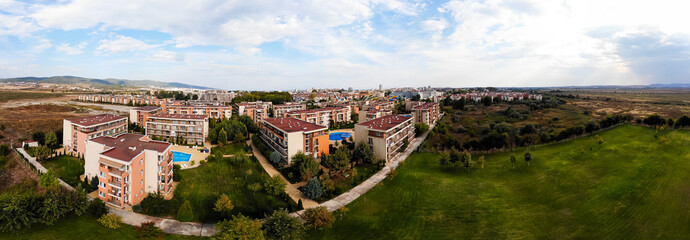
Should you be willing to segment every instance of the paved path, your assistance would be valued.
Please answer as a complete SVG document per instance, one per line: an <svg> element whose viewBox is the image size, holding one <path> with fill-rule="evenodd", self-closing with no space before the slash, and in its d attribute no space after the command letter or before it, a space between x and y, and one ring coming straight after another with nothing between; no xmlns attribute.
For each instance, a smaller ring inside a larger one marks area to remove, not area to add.
<svg viewBox="0 0 690 240"><path fill-rule="evenodd" d="M411 154L421 145L428 135L430 131L436 124L430 126L429 130L421 136L412 141L408 147L403 153L399 155L385 167L371 177L350 190L332 199L317 205L326 207L331 212L336 210L350 203L367 192L385 179L390 171L398 167L400 163L406 159ZM304 210L290 213L291 216L300 216L303 214ZM305 207L305 209L309 207Z"/></svg>
<svg viewBox="0 0 690 240"><path fill-rule="evenodd" d="M250 139L247 142L247 144L251 145L254 154L259 161L263 168L271 177L275 176L279 176L287 183L285 191L296 204L301 198L304 209L307 208L315 207L319 205L317 202L306 197L298 188L306 183L299 184L301 183L290 184L288 180L284 178L280 172L262 155Z"/></svg>
<svg viewBox="0 0 690 240"><path fill-rule="evenodd" d="M29 163L33 165L40 173L41 174L46 173L48 170L38 162L35 158L30 156L23 148L17 148L16 150L25 158L29 161ZM74 188L62 180L63 179L58 178L60 185L66 188L71 190L75 190Z"/></svg>

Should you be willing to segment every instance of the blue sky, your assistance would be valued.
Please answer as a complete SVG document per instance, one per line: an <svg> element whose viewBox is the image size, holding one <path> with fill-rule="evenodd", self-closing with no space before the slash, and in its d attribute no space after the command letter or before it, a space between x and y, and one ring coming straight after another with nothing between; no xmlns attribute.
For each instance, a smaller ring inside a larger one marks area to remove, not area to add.
<svg viewBox="0 0 690 240"><path fill-rule="evenodd" d="M387 87L416 86L459 87L486 86L543 86L672 83L690 83L690 29L685 25L690 19L685 11L690 4L679 1L589 1L474 0L460 1L348 0L312 1L228 1L224 0L110 1L105 0L37 1L0 0L0 78L12 77L69 75L97 78L145 79L203 85L222 89L281 90L300 88L374 88L381 84Z"/></svg>

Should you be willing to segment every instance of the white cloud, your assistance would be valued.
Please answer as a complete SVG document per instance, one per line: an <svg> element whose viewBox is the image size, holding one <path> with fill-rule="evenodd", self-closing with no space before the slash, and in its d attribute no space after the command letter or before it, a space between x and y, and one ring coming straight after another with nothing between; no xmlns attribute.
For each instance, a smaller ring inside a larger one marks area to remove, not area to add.
<svg viewBox="0 0 690 240"><path fill-rule="evenodd" d="M97 49L98 50L111 53L138 51L145 50L157 47L157 45L151 45L144 42L127 36L116 35L108 39L101 40Z"/></svg>
<svg viewBox="0 0 690 240"><path fill-rule="evenodd" d="M57 46L56 49L59 51L61 51L68 55L76 55L81 54L84 52L83 50L87 44L86 42L83 42L75 46L71 46L71 45L67 43L63 43Z"/></svg>

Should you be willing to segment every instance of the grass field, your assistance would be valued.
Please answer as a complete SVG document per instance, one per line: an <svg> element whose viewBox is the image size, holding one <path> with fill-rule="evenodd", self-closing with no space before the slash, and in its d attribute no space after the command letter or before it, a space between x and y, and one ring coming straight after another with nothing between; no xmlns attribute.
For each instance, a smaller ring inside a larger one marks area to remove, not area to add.
<svg viewBox="0 0 690 240"><path fill-rule="evenodd" d="M626 125L599 134L605 140L601 146L591 137L538 147L532 151L531 167L526 165L523 156L525 149L515 149L518 161L513 168L509 160L510 152L486 155L485 168L475 166L468 174L466 169L442 167L438 164L439 153L416 153L409 157L397 171L397 175L370 191L347 206L350 210L342 220L337 220L333 227L325 230L311 230L307 239L686 239L690 234L690 143L690 133L686 131L669 131L660 133L655 139L655 130L637 126Z"/></svg>
<svg viewBox="0 0 690 240"><path fill-rule="evenodd" d="M222 193L229 196L234 207L233 214L241 213L246 216L257 218L263 218L265 213L269 214L274 210L288 207L287 200L282 196L272 196L263 191L252 192L246 187L250 184L257 183L262 185L269 176L264 171L257 160L249 158L242 162L233 160L233 158L224 158L223 161L209 162L202 166L196 168L175 172L183 177L174 194L177 199L190 201L194 210L195 221L214 222L219 219L214 213L213 209L215 202ZM224 154L237 154L244 153L241 147L232 152Z"/></svg>
<svg viewBox="0 0 690 240"><path fill-rule="evenodd" d="M99 223L94 218L84 215L80 217L72 214L60 220L53 225L49 226L42 224L33 224L30 229L25 229L11 233L6 233L0 232L0 239L105 239L138 239L137 233L134 227L124 224L119 229L110 229L103 226ZM203 239L205 238L177 235L164 234L163 239Z"/></svg>
<svg viewBox="0 0 690 240"><path fill-rule="evenodd" d="M72 186L76 186L75 182L76 183L80 183L81 181L78 177L84 173L84 162L77 158L72 156L66 155L54 157L40 163L48 169L52 170L58 177Z"/></svg>
<svg viewBox="0 0 690 240"><path fill-rule="evenodd" d="M217 146L212 148L211 151L213 153L219 152L224 155L228 155L241 154L247 153L244 150L247 146L245 142L232 142L234 143L229 143L223 146Z"/></svg>
<svg viewBox="0 0 690 240"><path fill-rule="evenodd" d="M48 98L59 97L63 95L58 93L38 92L15 91L0 91L0 102L5 102L10 100L25 99L35 99Z"/></svg>

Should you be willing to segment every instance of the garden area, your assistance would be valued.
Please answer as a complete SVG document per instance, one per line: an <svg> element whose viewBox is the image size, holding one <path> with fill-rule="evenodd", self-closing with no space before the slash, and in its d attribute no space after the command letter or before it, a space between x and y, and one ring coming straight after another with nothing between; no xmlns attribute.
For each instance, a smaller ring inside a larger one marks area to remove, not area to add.
<svg viewBox="0 0 690 240"><path fill-rule="evenodd" d="M207 162L196 168L175 171L174 176L179 183L176 189L172 200L164 200L159 196L151 195L141 203L142 212L150 215L175 217L179 220L198 222L216 222L233 215L240 214L254 218L261 218L275 210L282 209L292 209L297 206L289 203L288 197L284 192L284 183L281 190L277 191L273 190L274 180L263 169L255 157L245 155L245 142L239 142L213 148L214 155L210 156ZM232 207L227 211L214 211L216 203L223 194L229 198ZM185 217L181 219L180 209L187 208L184 204L188 204L191 211L191 218ZM235 157L222 157L222 155L235 155ZM219 157L218 153L223 153Z"/></svg>
<svg viewBox="0 0 690 240"><path fill-rule="evenodd" d="M371 190L346 207L350 210L330 228L310 230L307 239L567 239L679 239L690 236L689 220L687 212L687 191L690 187L690 132L682 130L658 130L641 126L623 125L606 131L574 140L492 154L472 154L469 169L460 163L441 165L440 161L446 154L423 152L414 153L380 185ZM524 161L528 154L530 162Z"/></svg>
<svg viewBox="0 0 690 240"><path fill-rule="evenodd" d="M48 169L53 171L56 175L56 176L72 186L76 186L78 184L83 182L79 179L80 175L84 174L84 160L79 158L68 155L62 155L47 159L41 162L42 165Z"/></svg>

